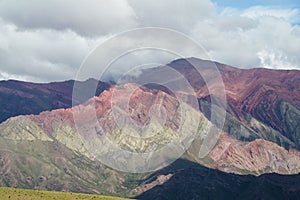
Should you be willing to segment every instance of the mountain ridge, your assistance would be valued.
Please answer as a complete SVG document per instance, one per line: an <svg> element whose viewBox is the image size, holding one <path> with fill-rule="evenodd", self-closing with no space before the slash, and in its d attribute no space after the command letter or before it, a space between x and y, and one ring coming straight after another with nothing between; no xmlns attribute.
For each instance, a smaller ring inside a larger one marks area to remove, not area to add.
<svg viewBox="0 0 300 200"><path fill-rule="evenodd" d="M7 81L0 81L0 100L1 108L0 123L11 117L19 115L32 114L37 114L43 111L48 110L52 110L58 108L64 108L71 107L73 102L75 105L85 101L92 96L86 95L83 99L79 97L72 99L73 87L75 80L70 80L61 82L41 83L35 83L20 81L12 80ZM97 80L93 79L87 79L89 80L76 82L83 88L90 87L88 86L98 84L95 92L96 96L106 89L110 88L110 84L102 82L98 82Z"/></svg>
<svg viewBox="0 0 300 200"><path fill-rule="evenodd" d="M93 145L101 150L105 149L93 136L102 137L103 132L113 142L124 149L138 153L151 151L154 143L155 148L160 148L167 142L176 137L176 131L180 126L177 108L176 92L189 98L189 93L168 90L154 85L148 85L137 87L138 83L128 83L121 85L113 85L100 82L97 95L78 100L78 105L71 108L72 104L70 96L62 108L13 117L0 124L0 171L1 177L0 184L5 186L57 190L75 191L132 197L136 196L142 199L148 199L152 196L158 199L167 197L165 192L172 190L181 191L183 196L188 194L187 187L181 188L177 186L180 182L188 183L195 186L191 193L197 196L204 195L203 191L212 192L214 187L220 188L224 195L232 196L236 195L242 186L233 182L244 184L249 190L252 186L254 192L251 197L262 195L258 183L264 180L269 180L261 186L268 189L267 195L274 197L269 188L279 188L280 191L293 197L300 191L294 184L299 175L287 176L288 189L284 189L279 176L267 174L274 172L287 175L300 173L299 131L297 119L300 115L298 103L299 99L298 94L294 95L299 89L297 84L300 79L300 71L292 71L292 75L287 72L277 80L269 82L263 89L259 88L257 82L246 81L259 72L241 76L245 72L225 65L219 67L223 74L226 92L231 95L226 112L225 127L219 127L211 118L211 112L218 112L218 109L225 109L223 104L218 105L215 110L211 110L211 99L217 97L215 89L211 95L205 86L205 81L196 74L187 63L178 65L174 60L176 67L194 87L201 112L196 114L194 105L187 103L187 123L192 124L193 119L199 119L199 129L195 139L186 153L180 159L169 166L153 173L131 174L117 171L98 162L97 157L93 151ZM119 128L113 118L115 111L111 108L115 104L122 108L128 105L128 111L130 115L125 124L130 124L130 119L141 125L149 125L156 134L149 134L152 138L136 139L133 132L139 133L140 129L130 129L126 126ZM204 135L208 133L209 128L216 130L216 142L204 158L198 156L199 148L203 143ZM244 101L244 96L239 97L238 87L244 89L249 83L255 95L251 95ZM87 131L81 136L76 126L78 122L83 124ZM165 119L163 126L159 120L151 121L148 114ZM136 88L129 98L127 103L123 100L130 88ZM144 73L157 74L161 68L147 69ZM256 102L251 109L243 106L248 102ZM281 77L285 82L284 90L277 87L281 82ZM211 77L209 66L205 65L203 73L207 73ZM266 77L260 76L263 82L272 78L270 74ZM209 174L213 174L217 181L209 181ZM274 116L280 120L275 123L269 120ZM236 83L245 76L247 77L241 85ZM197 186L199 176L203 181L203 185ZM68 94L72 94L71 86L67 84ZM296 82L290 82L286 78L290 76ZM74 119L74 111L78 113L78 118ZM95 109L95 119L90 108ZM248 194L247 190L243 190L242 196ZM217 178L224 175L224 181ZM228 185L234 185L232 190ZM289 83L293 89L289 90ZM102 133L98 126L103 128ZM210 172L207 176L202 174ZM161 126L163 131L158 131ZM241 174L245 177L240 176L235 174ZM190 176L195 173L195 177Z"/></svg>

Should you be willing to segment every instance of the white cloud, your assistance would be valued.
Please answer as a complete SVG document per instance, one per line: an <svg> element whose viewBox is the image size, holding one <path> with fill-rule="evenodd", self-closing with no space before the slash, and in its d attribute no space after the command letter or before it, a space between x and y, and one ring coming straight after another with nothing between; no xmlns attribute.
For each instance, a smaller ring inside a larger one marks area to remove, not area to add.
<svg viewBox="0 0 300 200"><path fill-rule="evenodd" d="M214 5L211 1L207 0L189 0L188 2L184 0L163 0L165 1L157 0L148 0L144 1L138 0L129 0L130 5L134 10L140 27L141 26L156 26L161 27L170 28L187 33L191 30L198 21L201 21L211 17L216 14Z"/></svg>
<svg viewBox="0 0 300 200"><path fill-rule="evenodd" d="M272 50L263 50L257 53L257 55L259 58L261 62L261 67L273 69L290 69L294 67L289 58L280 51L276 51L271 49Z"/></svg>
<svg viewBox="0 0 300 200"><path fill-rule="evenodd" d="M220 15L207 22L200 22L195 28L192 33L193 37L197 38L206 48L213 59L224 63L243 68L247 68L258 67L300 69L300 60L298 54L300 50L300 43L299 26L293 25L291 19L299 14L297 9L277 9L265 7L254 7L243 11L230 8L225 8Z"/></svg>
<svg viewBox="0 0 300 200"><path fill-rule="evenodd" d="M21 79L37 81L48 81L70 79L74 78L80 64L85 57L95 45L97 40L93 40L82 37L71 31L57 31L48 29L46 30L20 30L15 25L6 23L0 20L0 63L1 61L0 70L4 75L1 77L8 77L10 73L12 78L17 77L25 77Z"/></svg>
<svg viewBox="0 0 300 200"><path fill-rule="evenodd" d="M108 34L119 31L125 30L135 26L134 12L128 4L126 0L91 0L87 1L83 0L66 0L62 1L58 0L43 1L37 0L2 0L0 3L0 12L2 18L15 24L20 28L29 29L38 29L43 28L59 30L63 30L70 29L79 34L85 36L96 36Z"/></svg>
<svg viewBox="0 0 300 200"><path fill-rule="evenodd" d="M53 81L74 78L78 68L83 60L94 47L107 38L122 31L135 27L154 26L170 28L183 32L201 44L205 48L212 59L241 68L261 67L276 68L300 69L300 58L298 54L300 46L299 8L287 8L260 6L253 7L243 10L239 10L235 8L225 8L219 13L215 4L208 0L193 0L189 1L175 0L158 1L122 0L99 1L95 0L87 1L79 0L75 1L69 0L63 2L56 0L49 1L29 0L0 0L0 79L13 78L36 81ZM142 64L143 57L148 61L145 55L151 58L151 62L161 63L166 61L168 57L147 54L127 58L139 60L137 63ZM116 73L124 72L131 66L126 60L122 69ZM116 49L125 44L116 44ZM107 53L114 50L110 49Z"/></svg>
<svg viewBox="0 0 300 200"><path fill-rule="evenodd" d="M289 22L293 23L297 23L300 22L300 16L299 9L294 8L288 9L289 8L284 9L276 7L259 6L255 6L245 10L242 14L242 16L245 16L250 18L257 19L263 17L272 17L282 19Z"/></svg>

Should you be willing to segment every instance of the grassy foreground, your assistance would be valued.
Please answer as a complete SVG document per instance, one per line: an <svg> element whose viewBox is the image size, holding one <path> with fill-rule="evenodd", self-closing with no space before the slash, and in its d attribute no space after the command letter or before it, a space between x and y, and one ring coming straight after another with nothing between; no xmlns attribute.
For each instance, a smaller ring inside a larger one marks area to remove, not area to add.
<svg viewBox="0 0 300 200"><path fill-rule="evenodd" d="M46 191L34 190L20 189L12 188L0 187L0 199L7 200L125 200L125 198L114 197L108 196L95 195L85 194L66 192L60 192Z"/></svg>

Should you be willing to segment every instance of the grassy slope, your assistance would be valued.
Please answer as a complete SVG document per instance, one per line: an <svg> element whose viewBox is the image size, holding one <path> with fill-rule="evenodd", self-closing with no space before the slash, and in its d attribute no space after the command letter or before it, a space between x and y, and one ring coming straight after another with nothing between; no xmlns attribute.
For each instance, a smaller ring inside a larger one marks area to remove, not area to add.
<svg viewBox="0 0 300 200"><path fill-rule="evenodd" d="M7 199L18 200L16 199L25 200L53 200L57 199L58 200L76 200L74 199L81 200L86 200L90 199L97 200L126 200L123 198L97 195L83 194L78 193L62 192L53 192L49 191L33 190L20 189L12 188L0 187L0 189L1 199L5 200Z"/></svg>

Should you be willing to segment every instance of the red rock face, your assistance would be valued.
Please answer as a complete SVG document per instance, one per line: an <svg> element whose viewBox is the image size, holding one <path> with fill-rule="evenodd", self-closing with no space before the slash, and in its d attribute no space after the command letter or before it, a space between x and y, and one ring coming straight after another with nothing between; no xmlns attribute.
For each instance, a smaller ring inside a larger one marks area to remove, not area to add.
<svg viewBox="0 0 300 200"><path fill-rule="evenodd" d="M209 166L220 170L228 172L236 172L244 174L249 173L261 174L262 172L266 172L270 173L273 172L283 174L290 174L297 173L300 169L300 162L299 151L295 150L288 151L274 143L260 139L255 140L252 142L247 143L243 143L229 136L225 133L223 133L219 142L217 146L210 152L209 157L214 161L214 165Z"/></svg>
<svg viewBox="0 0 300 200"><path fill-rule="evenodd" d="M29 115L28 117L39 125L47 133L51 135L53 131L52 126L53 122L66 123L75 128L75 123L73 113L77 111L76 118L76 122L83 124L90 124L95 118L98 119L99 125L103 128L105 132L112 132L116 126L115 116L110 114L113 112L112 107L117 107L127 113L130 121L138 126L147 126L151 117L156 116L160 119L164 119L164 126L169 127L175 130L180 126L180 118L178 109L179 103L175 97L171 96L160 90L151 90L145 87L139 87L134 84L125 84L125 85L113 87L103 92L98 96L96 96L81 104L72 108L63 109L59 109L51 111L47 111L43 112L38 115ZM136 88L133 91L132 88Z"/></svg>
<svg viewBox="0 0 300 200"><path fill-rule="evenodd" d="M273 105L276 100L285 100L298 107L300 107L300 71L296 70L272 70L259 68L246 70L234 68L223 64L216 63L216 65L222 78L224 83L229 104L238 109L254 114L255 108L263 101L267 101L268 104ZM210 95L217 95L219 82L211 80L210 83L215 90L209 91L212 93L209 94L204 80L198 75L204 75L207 77L213 77L214 69L207 68L205 65L213 65L207 61L203 61L199 60L199 65L196 66L201 73L200 74L187 63L183 64L180 62L173 61L170 65L182 73L192 84L196 88L198 88L198 98L204 98Z"/></svg>
<svg viewBox="0 0 300 200"><path fill-rule="evenodd" d="M84 124L88 124L93 121L93 112L95 112L100 126L107 132L111 132L116 128L116 123L111 115L112 110L112 106L119 106L130 114L130 118L135 123L142 126L149 123L149 115L154 111L150 109L157 105L161 106L155 111L164 109L166 117L166 122L164 125L176 130L180 124L180 116L177 115L176 110L178 106L178 101L174 97L159 90L154 90L143 87L138 87L134 84L126 84L119 87L113 87L109 90L105 91L98 96L90 99L84 103L73 108L56 110L43 112L39 115L33 115L27 116L33 121L38 124L41 128L51 136L53 131L53 123L66 123L75 128L73 116L73 112L80 112L79 119L80 123ZM249 142L242 142L224 132L222 132L218 143L209 154L209 158L213 160L213 163L205 163L206 166L227 172L246 174L259 174L267 172L273 172L285 174L292 174L300 172L300 154L298 150L292 149L288 151L274 143L260 139Z"/></svg>
<svg viewBox="0 0 300 200"><path fill-rule="evenodd" d="M293 71L260 69L240 70L227 67L221 71L225 86L228 102L234 110L241 110L252 115L254 117L260 121L265 123L284 134L287 135L289 134L284 130L282 122L276 111L279 105L280 101L286 101L299 108L300 108L300 72L295 70Z"/></svg>
<svg viewBox="0 0 300 200"><path fill-rule="evenodd" d="M211 96L218 96L218 94L222 93L218 79L216 78L216 74L220 74L223 80L228 105L226 110L244 123L248 123L243 113L247 113L258 120L278 131L285 136L295 141L294 135L300 135L300 132L295 130L291 133L290 128L286 128L284 117L280 110L281 108L282 102L287 102L299 109L300 109L300 71L296 70L274 70L258 68L252 69L240 69L222 64L202 60L194 58L182 59L171 62L168 66L172 67L182 74L196 90L197 96L200 99L210 102ZM142 74L142 79L146 79L149 76L153 76L156 74L162 74L165 70L161 67L145 71L145 75ZM206 83L203 77L209 82L210 87L210 91L209 91Z"/></svg>
<svg viewBox="0 0 300 200"><path fill-rule="evenodd" d="M136 84L130 83L119 86L110 86L110 89L104 91L98 96L93 97L84 103L72 108L61 109L43 112L38 115L33 115L27 116L35 123L51 136L53 132L53 124L58 123L65 123L75 129L75 124L73 116L73 112L79 113L77 120L83 124L88 124L93 121L96 116L100 126L107 132L111 133L116 128L116 123L112 117L113 107L117 106L129 114L129 120L141 126L149 124L150 115L160 115L165 123L163 125L176 131L180 125L180 116L178 110L178 101L172 93L177 92L151 86L136 87ZM243 113L244 112L249 114L261 122L274 128L284 135L288 137L290 133L285 128L285 124L278 111L279 105L281 101L289 103L297 108L300 108L300 71L281 71L262 69L253 69L247 70L237 69L226 65L216 64L224 82L228 105L227 110L246 126L249 125ZM300 169L299 151L294 149L288 151L274 143L260 139L249 142L242 142L232 137L227 133L223 133L220 140L215 148L210 152L209 156L214 162L210 167L226 171L240 173L253 173L258 174L266 172L289 173L298 173ZM199 73L194 69L184 60L178 60L169 65L179 71L190 83L194 88L198 98L209 102L212 95L217 95L220 91L219 82L214 80L215 71L210 68L211 62L199 60L199 68L202 74L207 74L207 78L210 80L212 90L208 91L205 82ZM153 75L160 73L161 68L156 68L145 71ZM178 87L178 92L190 94ZM27 96L22 93L17 92L17 94ZM45 92L44 88L37 89ZM7 90L2 88L2 92Z"/></svg>

